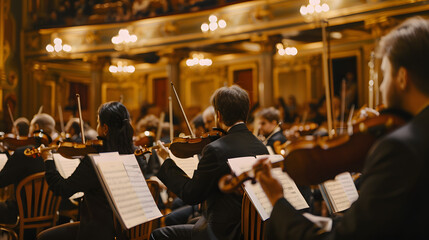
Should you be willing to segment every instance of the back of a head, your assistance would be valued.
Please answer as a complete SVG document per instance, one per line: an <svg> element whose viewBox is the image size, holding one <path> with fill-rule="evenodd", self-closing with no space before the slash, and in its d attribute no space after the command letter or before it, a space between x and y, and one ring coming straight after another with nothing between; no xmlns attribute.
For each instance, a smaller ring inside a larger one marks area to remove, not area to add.
<svg viewBox="0 0 429 240"><path fill-rule="evenodd" d="M195 127L195 128L202 127L204 128L204 123L203 119L202 114L198 114L197 116L192 119L192 122Z"/></svg>
<svg viewBox="0 0 429 240"><path fill-rule="evenodd" d="M243 89L236 85L229 87L224 87L217 89L214 93L211 98L211 102L215 110L220 113L226 126L231 126L237 122L241 121L246 122L249 111L250 104L250 100L247 92Z"/></svg>
<svg viewBox="0 0 429 240"><path fill-rule="evenodd" d="M419 17L415 17L407 20L393 30L388 34L382 38L380 42L379 57L386 56L392 65L392 74L395 76L400 67L404 67L409 73L413 82L416 86L417 89L427 96L429 96L429 67L427 67L427 59L429 55L429 21Z"/></svg>
<svg viewBox="0 0 429 240"><path fill-rule="evenodd" d="M37 124L40 130L41 128L46 134L51 135L55 130L55 120L49 115L45 113L35 114L31 122L32 132Z"/></svg>
<svg viewBox="0 0 429 240"><path fill-rule="evenodd" d="M68 133L70 133L74 132L74 134L79 134L80 132L79 118L71 118L67 123L65 127L65 131Z"/></svg>
<svg viewBox="0 0 429 240"><path fill-rule="evenodd" d="M138 132L142 132L146 130L149 131L155 131L158 129L159 123L159 118L152 114L148 114L150 115L147 115L143 118L139 120L137 124L136 129Z"/></svg>
<svg viewBox="0 0 429 240"><path fill-rule="evenodd" d="M275 121L278 123L280 120L280 114L279 110L278 110L273 107L268 107L270 108L265 108L261 110L257 113L257 117L261 117L264 118L270 122Z"/></svg>
<svg viewBox="0 0 429 240"><path fill-rule="evenodd" d="M98 113L100 125L106 124L108 126L108 130L105 143L106 150L111 151L117 151L122 154L128 154L133 153L133 143L132 138L134 132L130 122L130 116L128 111L122 103L118 102L108 102L101 105L98 110Z"/></svg>
<svg viewBox="0 0 429 240"><path fill-rule="evenodd" d="M30 124L28 119L24 117L22 117L15 120L14 124L18 132L19 136L28 136L29 134L29 130Z"/></svg>

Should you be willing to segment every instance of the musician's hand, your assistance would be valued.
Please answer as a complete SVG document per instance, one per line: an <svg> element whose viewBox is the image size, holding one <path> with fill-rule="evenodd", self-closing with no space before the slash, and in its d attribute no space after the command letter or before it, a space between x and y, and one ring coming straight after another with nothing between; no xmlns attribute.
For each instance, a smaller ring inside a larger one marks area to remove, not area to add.
<svg viewBox="0 0 429 240"><path fill-rule="evenodd" d="M54 160L53 159L52 151L50 150L46 150L48 151L42 151L41 156L42 157L44 161L50 160ZM42 143L41 147L43 148L44 146Z"/></svg>
<svg viewBox="0 0 429 240"><path fill-rule="evenodd" d="M164 145L161 141L160 142L158 139L157 144L160 148L157 151L158 156L164 160L170 157L169 155L169 151Z"/></svg>
<svg viewBox="0 0 429 240"><path fill-rule="evenodd" d="M268 198L272 204L274 206L277 201L284 196L283 192L283 188L279 181L271 176L271 165L269 160L265 159L260 159L254 166L261 165L262 169L262 170L257 172L256 174L256 178L259 183L266 194Z"/></svg>
<svg viewBox="0 0 429 240"><path fill-rule="evenodd" d="M155 176L152 176L148 179L153 180L157 182L158 182L159 185L161 189L167 189L167 187L163 184L161 180Z"/></svg>

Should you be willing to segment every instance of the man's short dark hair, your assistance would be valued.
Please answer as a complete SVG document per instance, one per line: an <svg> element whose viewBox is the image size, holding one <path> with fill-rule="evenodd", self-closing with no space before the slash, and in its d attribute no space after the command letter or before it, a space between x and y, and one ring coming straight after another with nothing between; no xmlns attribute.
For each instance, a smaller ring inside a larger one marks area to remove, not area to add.
<svg viewBox="0 0 429 240"><path fill-rule="evenodd" d="M279 110L278 110L273 107L268 107L270 108L265 108L261 110L257 113L257 117L261 117L264 118L270 122L275 121L278 123L280 120L280 114Z"/></svg>
<svg viewBox="0 0 429 240"><path fill-rule="evenodd" d="M28 136L29 134L29 126L30 124L28 119L23 117L16 119L14 124L15 124L16 127L19 134L19 136Z"/></svg>
<svg viewBox="0 0 429 240"><path fill-rule="evenodd" d="M380 40L380 48L378 54L381 57L386 55L392 65L392 75L395 76L400 67L404 67L408 72L413 82L416 86L424 95L429 95L429 68L427 64L429 53L429 21L419 17L415 17L407 20L397 27Z"/></svg>
<svg viewBox="0 0 429 240"><path fill-rule="evenodd" d="M237 122L241 121L246 122L249 111L250 103L248 93L237 85L234 85L230 87L224 87L217 89L214 93L211 98L211 102L215 110L215 111L219 111L221 115L226 126L231 126Z"/></svg>

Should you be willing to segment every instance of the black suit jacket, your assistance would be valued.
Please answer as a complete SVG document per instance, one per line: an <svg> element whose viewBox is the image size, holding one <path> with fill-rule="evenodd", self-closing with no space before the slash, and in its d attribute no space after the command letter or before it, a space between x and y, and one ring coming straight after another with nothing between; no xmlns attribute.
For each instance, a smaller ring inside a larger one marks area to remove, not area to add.
<svg viewBox="0 0 429 240"><path fill-rule="evenodd" d="M279 200L274 207L266 230L269 239L424 239L428 237L427 229L429 206L427 202L429 198L429 192L426 190L429 184L429 106L422 111L407 124L383 138L374 145L369 154L365 164L359 198L345 214L341 220L336 224L331 232L322 234L319 229L301 215L284 199Z"/></svg>
<svg viewBox="0 0 429 240"><path fill-rule="evenodd" d="M235 194L226 194L221 192L218 187L218 182L221 177L232 172L227 164L227 160L230 158L268 154L266 147L248 130L245 124L239 124L234 126L229 130L228 134L209 144L203 149L201 159L195 172L192 179L187 176L171 159L166 159L157 175L160 180L172 191L185 202L189 204L197 204L205 201L206 207L202 218L195 224L192 234L192 239L240 239L241 234L240 225L241 206L242 196Z"/></svg>
<svg viewBox="0 0 429 240"><path fill-rule="evenodd" d="M31 157L25 156L24 151L26 148L30 148L34 146L26 146L17 149L9 158L4 167L0 172L0 188L5 187L11 184L14 184L16 188L20 181L26 177L32 174L44 171L44 166L42 157Z"/></svg>
<svg viewBox="0 0 429 240"><path fill-rule="evenodd" d="M274 142L279 141L283 144L283 143L287 141L287 139L283 134L281 130L279 131L278 131L272 135L268 140L267 138L267 143L266 145L271 147L274 151Z"/></svg>

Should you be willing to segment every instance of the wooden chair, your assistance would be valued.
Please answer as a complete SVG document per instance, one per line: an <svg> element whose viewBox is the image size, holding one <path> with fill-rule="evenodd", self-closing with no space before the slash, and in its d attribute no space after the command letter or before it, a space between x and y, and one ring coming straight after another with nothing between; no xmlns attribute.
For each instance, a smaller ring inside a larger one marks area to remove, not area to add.
<svg viewBox="0 0 429 240"><path fill-rule="evenodd" d="M19 212L19 220L17 224L19 231L18 236L20 240L24 239L24 229L36 229L37 233L46 228L55 226L58 211L61 198L60 196L54 196L53 192L49 190L47 182L45 180L45 173L41 172L28 176L19 183L16 189L16 196ZM10 231L14 231L14 228L6 228Z"/></svg>
<svg viewBox="0 0 429 240"><path fill-rule="evenodd" d="M127 229L122 229L123 233L125 231L126 238L130 240L148 240L153 229L154 224L157 219L136 226L130 229L126 230ZM160 188L159 183L153 180L146 180L147 184L156 203L158 204L159 198ZM116 221L116 217L115 220L115 225L120 224Z"/></svg>
<svg viewBox="0 0 429 240"><path fill-rule="evenodd" d="M241 223L241 230L244 237L244 240L263 240L264 238L264 227L265 229L264 223L261 218L253 204L251 203L250 199L247 195L246 192L243 196L242 204Z"/></svg>

